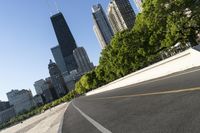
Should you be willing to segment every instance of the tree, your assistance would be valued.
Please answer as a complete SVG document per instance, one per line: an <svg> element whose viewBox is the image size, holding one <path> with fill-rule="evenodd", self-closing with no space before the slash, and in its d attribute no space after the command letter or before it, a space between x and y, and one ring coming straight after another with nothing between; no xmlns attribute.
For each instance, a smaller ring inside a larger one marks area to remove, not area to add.
<svg viewBox="0 0 200 133"><path fill-rule="evenodd" d="M188 43L194 46L198 44L198 36L200 39L200 0L145 0L143 7L143 12L138 15L136 19L135 24L132 30L128 30L121 32L117 33L113 38L110 44L102 51L98 67L91 72L84 75L76 85L76 89L78 93L84 93L88 91L96 88L113 81L130 73L136 71L160 60L161 59L160 54L165 50L171 49L175 44L180 43L183 47Z"/></svg>
<svg viewBox="0 0 200 133"><path fill-rule="evenodd" d="M200 32L200 11L199 9L200 5L200 1L198 0L176 0L178 1L173 1L168 4L167 9L171 11L168 16L167 19L167 26L166 24L167 29L168 29L166 33L165 38L162 43L162 44L167 46L171 44L173 44L173 45L178 42L179 42L183 45L187 43L189 43L193 46L198 45L197 39Z"/></svg>
<svg viewBox="0 0 200 133"><path fill-rule="evenodd" d="M198 44L197 39L197 37L200 32L199 33L200 28L199 23L200 25L200 10L198 9L200 5L200 1L198 0L145 0L144 4L143 5L144 8L142 13L137 17L136 23L133 29L135 31L141 35L141 44L146 45L146 51L150 54L156 54L163 50L164 49L169 48L179 42L183 45L184 45L189 42L193 46Z"/></svg>
<svg viewBox="0 0 200 133"><path fill-rule="evenodd" d="M79 95L80 93L80 95L85 93L86 92L86 88L84 88L81 82L81 78L75 85L75 90Z"/></svg>

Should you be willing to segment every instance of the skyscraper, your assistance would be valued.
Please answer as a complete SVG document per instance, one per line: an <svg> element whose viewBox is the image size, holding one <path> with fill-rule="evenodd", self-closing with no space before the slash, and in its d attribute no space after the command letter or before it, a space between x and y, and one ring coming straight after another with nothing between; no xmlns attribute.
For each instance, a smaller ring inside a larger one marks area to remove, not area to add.
<svg viewBox="0 0 200 133"><path fill-rule="evenodd" d="M112 28L115 34L116 33L127 29L131 29L133 27L135 20L135 16L136 16L132 7L129 1L130 0L112 0L109 5L108 10L108 18L110 22Z"/></svg>
<svg viewBox="0 0 200 133"><path fill-rule="evenodd" d="M134 0L134 2L137 7L140 13L141 11L142 13L142 2L144 2L144 0Z"/></svg>
<svg viewBox="0 0 200 133"><path fill-rule="evenodd" d="M38 95L42 94L44 89L43 90L44 83L45 85L45 80L42 79L37 81L34 83L34 87L37 95L38 93Z"/></svg>
<svg viewBox="0 0 200 133"><path fill-rule="evenodd" d="M73 51L76 47L77 48L75 40L63 15L61 12L59 12L51 17L51 21L54 28L55 33L57 38L62 55L68 72L69 73L74 70L77 69L77 65L73 55Z"/></svg>
<svg viewBox="0 0 200 133"><path fill-rule="evenodd" d="M109 44L112 38L113 34L112 28L111 27L105 14L101 5L99 4L92 6L92 12L94 24L94 32L95 32L99 42L101 45L102 49L106 47L105 46Z"/></svg>
<svg viewBox="0 0 200 133"><path fill-rule="evenodd" d="M87 54L84 48L83 47L80 47L76 48L73 52L74 56L78 66L79 73L82 73L83 74L90 71L94 68L93 64L91 63Z"/></svg>
<svg viewBox="0 0 200 133"><path fill-rule="evenodd" d="M50 60L50 62L48 66L50 77L51 75L51 80L54 88L56 92L58 98L64 96L67 92L68 94L68 90L65 84L64 79L61 72L55 63Z"/></svg>
<svg viewBox="0 0 200 133"><path fill-rule="evenodd" d="M58 66L62 73L64 73L68 71L66 66L64 58L62 54L60 46L58 46L60 45L56 46L52 48L51 47L51 51L53 55L55 61L57 65Z"/></svg>
<svg viewBox="0 0 200 133"><path fill-rule="evenodd" d="M43 79L36 81L34 84L34 85L36 92L37 95L42 95L44 102L47 103L53 100L53 99L57 99L58 98L56 94L54 93L56 93L53 87L49 85L49 81ZM54 96L56 97L53 97Z"/></svg>

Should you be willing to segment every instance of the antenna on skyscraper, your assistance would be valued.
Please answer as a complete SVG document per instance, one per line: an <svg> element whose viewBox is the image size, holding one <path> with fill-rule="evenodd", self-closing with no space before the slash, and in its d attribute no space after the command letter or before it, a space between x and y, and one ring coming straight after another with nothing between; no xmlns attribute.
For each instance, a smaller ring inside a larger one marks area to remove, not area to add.
<svg viewBox="0 0 200 133"><path fill-rule="evenodd" d="M58 4L59 3L55 0L46 0L47 5L51 16L56 13L60 12Z"/></svg>
<svg viewBox="0 0 200 133"><path fill-rule="evenodd" d="M49 3L49 0L46 0L47 5L49 9L49 13L51 17L53 14L51 10L51 7Z"/></svg>
<svg viewBox="0 0 200 133"><path fill-rule="evenodd" d="M60 12L58 6L58 2L57 4L56 0L54 0L54 2L57 12Z"/></svg>

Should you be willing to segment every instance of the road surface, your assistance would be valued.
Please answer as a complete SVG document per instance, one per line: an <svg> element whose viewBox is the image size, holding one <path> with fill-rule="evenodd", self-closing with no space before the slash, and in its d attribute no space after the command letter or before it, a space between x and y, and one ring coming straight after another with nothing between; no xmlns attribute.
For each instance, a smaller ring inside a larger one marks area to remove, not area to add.
<svg viewBox="0 0 200 133"><path fill-rule="evenodd" d="M122 88L86 97L81 97L76 99L72 101L65 113L64 118L62 130L63 133L132 133L200 133L200 67L192 69L174 74L161 78Z"/></svg>

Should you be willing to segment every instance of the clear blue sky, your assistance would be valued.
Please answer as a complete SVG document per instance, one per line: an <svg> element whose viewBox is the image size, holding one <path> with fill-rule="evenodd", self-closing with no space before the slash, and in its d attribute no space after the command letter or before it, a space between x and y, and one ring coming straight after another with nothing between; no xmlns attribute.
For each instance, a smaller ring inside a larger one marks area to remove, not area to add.
<svg viewBox="0 0 200 133"><path fill-rule="evenodd" d="M35 93L33 83L38 80L49 76L48 67L49 59L53 59L50 48L58 44L50 21L50 12L55 12L54 0L1 0L0 3L0 59L1 63L0 74L0 100L7 100L6 93L13 89L31 89L34 95ZM91 13L91 6L99 1L106 10L108 5L109 0L56 0L58 4L59 9L64 15L73 34L76 41L79 46L83 46L86 50L89 56L91 61L97 66L98 62L101 50L98 42L92 28L93 24ZM133 0L130 0L132 3L133 5Z"/></svg>

